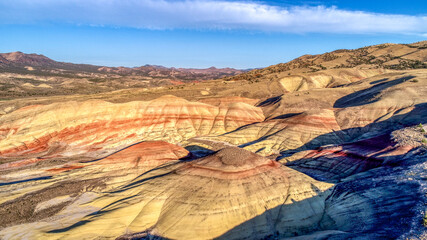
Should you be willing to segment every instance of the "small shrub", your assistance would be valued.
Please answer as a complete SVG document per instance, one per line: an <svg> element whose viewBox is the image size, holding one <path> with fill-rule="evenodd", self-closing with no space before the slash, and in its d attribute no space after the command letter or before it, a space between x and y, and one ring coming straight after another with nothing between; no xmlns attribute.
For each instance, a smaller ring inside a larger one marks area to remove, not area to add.
<svg viewBox="0 0 427 240"><path fill-rule="evenodd" d="M421 123L417 126L419 127L421 132L424 133L426 132L422 124Z"/></svg>
<svg viewBox="0 0 427 240"><path fill-rule="evenodd" d="M382 49L387 47L387 45L386 44L382 44L377 46L379 48L377 49Z"/></svg>

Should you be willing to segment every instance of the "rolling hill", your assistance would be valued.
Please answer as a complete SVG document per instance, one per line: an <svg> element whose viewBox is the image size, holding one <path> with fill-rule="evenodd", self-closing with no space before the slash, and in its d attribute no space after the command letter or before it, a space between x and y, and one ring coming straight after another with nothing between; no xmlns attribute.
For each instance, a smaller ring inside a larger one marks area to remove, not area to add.
<svg viewBox="0 0 427 240"><path fill-rule="evenodd" d="M46 96L28 97L12 97L0 101L0 224L0 238L7 239L320 239L423 239L427 237L426 223L427 181L427 61L426 41L412 44L384 44L353 50L341 50L314 56L303 56L290 62L219 79L165 86L122 89L82 94L53 92ZM115 81L107 74L118 74L119 68L93 70L106 76L106 82Z"/></svg>

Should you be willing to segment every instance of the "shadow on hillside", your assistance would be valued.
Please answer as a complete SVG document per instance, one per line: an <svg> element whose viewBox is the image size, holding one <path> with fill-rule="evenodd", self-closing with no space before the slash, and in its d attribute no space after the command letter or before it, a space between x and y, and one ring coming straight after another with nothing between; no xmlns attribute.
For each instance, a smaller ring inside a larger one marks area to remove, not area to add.
<svg viewBox="0 0 427 240"><path fill-rule="evenodd" d="M386 89L402 83L415 78L415 76L408 76L400 78L391 81L385 82L380 82L369 88L360 90L345 96L341 98L336 101L333 107L336 108L341 108L359 106L368 104L376 101L375 97L382 91Z"/></svg>
<svg viewBox="0 0 427 240"><path fill-rule="evenodd" d="M290 113L277 116L271 119L274 120L284 119L296 116L301 114L301 112L297 113Z"/></svg>
<svg viewBox="0 0 427 240"><path fill-rule="evenodd" d="M311 152L303 158L287 163L286 166L308 175L318 180L335 183L347 177L379 167L384 166L390 167L395 165L404 158L405 154L399 156L385 155L396 150L395 145L391 139L389 134L385 134L380 136L356 142L340 145L336 148L332 147L321 147Z"/></svg>
<svg viewBox="0 0 427 240"><path fill-rule="evenodd" d="M330 145L338 145L342 146L343 150L349 150L350 154L349 158L343 158L343 161L349 161L354 160L361 165L349 171L345 174L341 173L341 177L345 177L380 166L388 158L378 158L375 154L367 158L362 155L352 154L357 152L354 148L360 147L359 151L363 151L363 148L368 149L375 149L379 150L393 144L389 139L389 135L392 131L406 127L412 126L426 121L427 111L427 103L416 104L412 111L405 114L394 116L384 121L371 123L364 127L351 128L321 135L315 138L298 148L282 151L277 159L278 160L304 150L322 150L318 147ZM310 161L315 160L309 158L302 159L289 163L289 167L293 168L310 176L319 180L336 182L339 178L334 177L330 174L326 174L319 172L313 172L308 166ZM352 166L350 162L342 162L339 164L349 164L348 167ZM342 142L334 142L333 139L340 139ZM335 166L337 170L340 166ZM359 139L354 142L358 137Z"/></svg>
<svg viewBox="0 0 427 240"><path fill-rule="evenodd" d="M7 182L0 182L0 186L3 186L16 184L28 182L35 181L37 181L50 179L53 177L51 176L42 176L44 177L39 177L27 179L15 181Z"/></svg>
<svg viewBox="0 0 427 240"><path fill-rule="evenodd" d="M301 222L292 222L292 216L286 215L300 212L290 210L306 203L318 201L314 197L287 205L282 205L267 211L235 227L216 239L228 239L249 231L253 239L281 239L285 237L293 237L316 233L318 231L336 230L327 232L318 232L322 237L321 239L345 239L353 237L358 237L362 239L395 239L404 233L410 230L413 217L418 213L414 206L421 202L422 194L413 194L418 192L419 184L412 182L398 182L394 177L383 181L383 176L398 176L402 174L402 169L377 168L374 177L365 177L337 184L325 201L325 209L320 221L316 221L308 226L300 226ZM266 222L272 224L268 232L256 232L256 227ZM306 208L301 208L301 212L309 210ZM307 239L316 238L309 235Z"/></svg>
<svg viewBox="0 0 427 240"><path fill-rule="evenodd" d="M254 123L250 123L239 127L233 130L219 135L219 136L223 136L231 133L237 132L248 127L252 125L255 125L261 122L252 122Z"/></svg>
<svg viewBox="0 0 427 240"><path fill-rule="evenodd" d="M395 130L425 122L427 115L427 103L422 103L414 106L413 110L405 114L395 115L386 120L374 122L363 127L359 127L344 129L346 130L335 131L320 135L309 141L302 146L294 149L291 149L280 152L279 160L284 157L286 157L298 152L305 150L315 149L321 146L328 145L332 145L350 143L356 140L357 141L374 137L385 134L388 134ZM275 132L261 137L253 141L238 145L242 148L261 142L276 134L282 130L279 130ZM239 130L234 130L233 133ZM230 133L225 133L224 136ZM250 125L246 125L245 128Z"/></svg>
<svg viewBox="0 0 427 240"><path fill-rule="evenodd" d="M198 145L188 145L190 146L186 146L185 149L190 152L189 156L179 159L182 161L190 161L207 156L212 154L216 152L212 150Z"/></svg>
<svg viewBox="0 0 427 240"><path fill-rule="evenodd" d="M382 79L370 82L369 84L374 85L375 84L382 83L388 80L388 78L384 78Z"/></svg>
<svg viewBox="0 0 427 240"><path fill-rule="evenodd" d="M381 135L390 133L395 130L425 122L427 115L427 103L415 104L413 110L405 114L395 115L384 121L374 122L363 127L358 127L332 132L318 136L305 144L298 148L280 152L282 156L287 156L296 152L305 150L314 149L323 145L329 145L350 143L356 139L362 140L375 137ZM330 139L340 139L342 142L327 141Z"/></svg>
<svg viewBox="0 0 427 240"><path fill-rule="evenodd" d="M269 98L261 102L256 105L258 107L263 107L275 104L281 101L282 99L283 94L281 95Z"/></svg>

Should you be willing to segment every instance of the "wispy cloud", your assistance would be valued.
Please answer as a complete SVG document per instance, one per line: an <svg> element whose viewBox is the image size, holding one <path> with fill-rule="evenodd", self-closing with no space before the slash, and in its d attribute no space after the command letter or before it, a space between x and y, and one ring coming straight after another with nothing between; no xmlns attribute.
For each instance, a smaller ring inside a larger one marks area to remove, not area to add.
<svg viewBox="0 0 427 240"><path fill-rule="evenodd" d="M159 0L2 0L0 4L0 23L7 24L20 24L54 22L77 24L125 27L156 29L239 29L261 31L269 31L293 33L375 33L413 34L422 35L427 33L427 16L418 16L386 14L357 11L342 10L335 7L318 6L314 7L304 6L282 7L252 2L247 2L204 0L178 0L173 1Z"/></svg>

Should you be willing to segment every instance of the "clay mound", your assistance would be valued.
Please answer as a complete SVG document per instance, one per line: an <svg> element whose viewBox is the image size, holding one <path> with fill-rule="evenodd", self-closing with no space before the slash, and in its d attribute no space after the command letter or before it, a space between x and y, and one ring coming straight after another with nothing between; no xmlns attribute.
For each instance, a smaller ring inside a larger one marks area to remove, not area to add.
<svg viewBox="0 0 427 240"><path fill-rule="evenodd" d="M75 164L66 164L60 167L51 168L46 170L51 173L57 173L74 169L87 168L82 170L86 171L89 167L91 171L96 171L95 168L101 168L100 172L104 171L110 177L116 174L120 175L124 175L124 173L139 172L139 173L147 171L160 165L186 157L190 155L190 153L182 147L162 141L148 141L135 144L113 153L103 158L92 160L82 160ZM114 171L118 171L118 173L111 173ZM108 171L104 170L108 167Z"/></svg>
<svg viewBox="0 0 427 240"><path fill-rule="evenodd" d="M75 223L59 226L53 222L42 227L36 224L29 226L42 237L81 238L104 237L113 238L123 235L136 235L146 231L153 235L171 239L210 239L219 237L226 239L259 239L278 232L284 236L291 236L295 233L301 234L315 229L323 214L324 207L323 203L332 184L322 183L273 161L236 147L227 147L209 156L190 162L183 162L151 170L130 182L109 192L88 204L95 207L95 212ZM245 223L250 220L251 224Z"/></svg>
<svg viewBox="0 0 427 240"><path fill-rule="evenodd" d="M179 159L187 156L189 152L183 148L176 145L161 141L149 141L145 142L138 143L110 155L98 161L97 160L97 164L117 164L122 165L127 164L135 164L138 166L142 165L147 165L155 167L160 164L156 161L166 161ZM126 166L122 166L123 168L127 168Z"/></svg>
<svg viewBox="0 0 427 240"><path fill-rule="evenodd" d="M180 173L201 176L210 176L221 179L233 179L244 178L255 174L259 174L266 171L271 171L272 168L279 167L280 164L271 160L264 159L258 155L240 148L232 147L227 147L222 149L215 154L193 162L188 165L187 169L180 170Z"/></svg>
<svg viewBox="0 0 427 240"><path fill-rule="evenodd" d="M0 152L3 157L10 156L45 156L53 146L59 144L67 149L54 154L69 155L84 154L94 152L91 156L97 156L118 150L133 143L145 140L164 140L174 143L196 136L211 134L221 134L251 123L262 121L264 117L261 109L244 103L232 103L218 107L202 103L192 102L172 96L165 96L154 100L145 102L131 102L120 104L113 104L105 101L93 100L82 102L66 102L47 105L30 106L0 117Z"/></svg>
<svg viewBox="0 0 427 240"><path fill-rule="evenodd" d="M87 161L75 160L49 167L39 165L13 171L7 169L1 172L0 185L4 191L0 192L0 228L8 229L0 233L0 237L8 239L19 236L25 238L34 234L41 229L52 225L67 223L73 219L79 219L90 213L94 208L84 204L102 195L110 190L127 184L139 176L157 167L171 165L188 156L189 152L179 146L164 142L142 142L128 147L101 159ZM30 227L25 231L16 232L14 225L23 226L18 224L26 224ZM49 216L51 220L46 220Z"/></svg>

